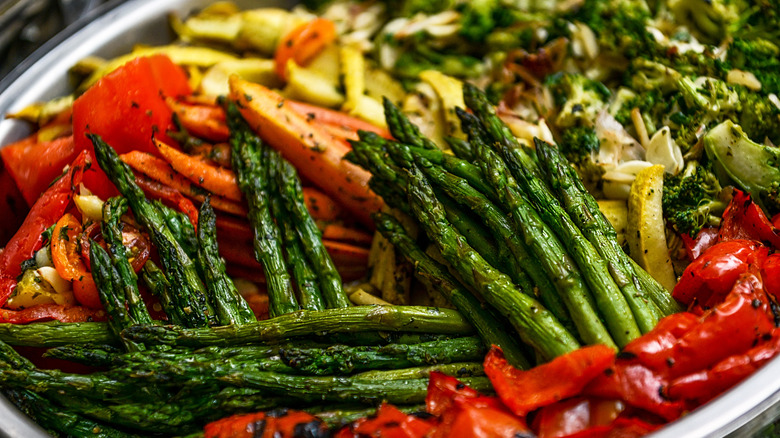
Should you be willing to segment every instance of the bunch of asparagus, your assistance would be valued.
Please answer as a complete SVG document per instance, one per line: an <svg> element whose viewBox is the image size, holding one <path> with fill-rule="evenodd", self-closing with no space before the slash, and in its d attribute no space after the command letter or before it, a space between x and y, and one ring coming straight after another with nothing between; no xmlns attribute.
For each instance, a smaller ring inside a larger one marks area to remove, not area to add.
<svg viewBox="0 0 780 438"><path fill-rule="evenodd" d="M620 347L652 328L660 318L678 310L669 293L630 260L617 244L615 232L573 169L555 147L537 139L533 150L522 147L478 88L468 84L464 88L464 99L471 112L456 111L469 141L452 140L451 145L456 157L438 150L391 102L385 99L385 113L394 141L363 131L347 158L372 172L371 185L389 205L412 215L447 265L443 265L421 250L398 223L383 213L376 217L377 227L417 268L417 275L449 297L454 289L472 299L452 301L464 315L471 315L479 306L476 296L490 304L490 309L509 321L525 344L529 345L545 360L578 348L581 343ZM482 335L489 336L476 321L472 322Z"/></svg>

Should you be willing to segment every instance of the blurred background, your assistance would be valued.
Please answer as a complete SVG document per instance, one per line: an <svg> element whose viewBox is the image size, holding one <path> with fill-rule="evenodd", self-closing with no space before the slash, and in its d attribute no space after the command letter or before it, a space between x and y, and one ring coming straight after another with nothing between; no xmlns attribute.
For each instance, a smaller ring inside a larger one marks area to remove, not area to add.
<svg viewBox="0 0 780 438"><path fill-rule="evenodd" d="M0 80L6 75L21 61L58 32L84 15L90 10L107 0L0 0Z"/></svg>

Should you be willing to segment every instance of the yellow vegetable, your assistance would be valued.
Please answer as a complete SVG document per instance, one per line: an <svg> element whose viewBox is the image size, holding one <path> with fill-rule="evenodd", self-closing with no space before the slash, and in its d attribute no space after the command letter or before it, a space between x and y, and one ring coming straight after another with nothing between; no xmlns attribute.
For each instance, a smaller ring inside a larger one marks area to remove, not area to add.
<svg viewBox="0 0 780 438"><path fill-rule="evenodd" d="M654 165L639 172L630 190L628 201L628 232L627 237L632 258L663 286L670 291L675 287L676 279L667 246L665 232L665 226L662 213L662 198L664 165Z"/></svg>
<svg viewBox="0 0 780 438"><path fill-rule="evenodd" d="M598 203L600 211L601 211L616 231L618 242L621 246L625 244L627 231L628 219L627 203L622 200L599 200Z"/></svg>
<svg viewBox="0 0 780 438"><path fill-rule="evenodd" d="M290 98L305 101L314 104L327 107L335 107L344 102L344 97L337 89L337 84L330 82L326 76L321 75L316 71L309 68L299 66L291 59L287 62L288 83L284 90L285 95Z"/></svg>
<svg viewBox="0 0 780 438"><path fill-rule="evenodd" d="M428 70L420 73L420 79L432 86L441 101L441 105L444 117L445 125L445 130L448 135L466 140L466 136L460 128L460 121L455 112L455 108L466 108L463 96L463 83L459 80L434 70Z"/></svg>
<svg viewBox="0 0 780 438"><path fill-rule="evenodd" d="M365 61L362 54L357 48L350 46L344 46L340 48L340 57L341 63L340 70L344 80L344 85L346 97L343 107L344 110L351 111L357 108L365 90L365 78L364 74L365 68Z"/></svg>
<svg viewBox="0 0 780 438"><path fill-rule="evenodd" d="M230 60L218 63L208 69L203 76L200 83L200 89L201 93L209 96L223 96L229 94L229 88L228 79L230 75L235 74L244 79L251 82L258 83L270 88L276 88L281 85L281 81L276 74L274 67L274 61L269 59L251 58Z"/></svg>

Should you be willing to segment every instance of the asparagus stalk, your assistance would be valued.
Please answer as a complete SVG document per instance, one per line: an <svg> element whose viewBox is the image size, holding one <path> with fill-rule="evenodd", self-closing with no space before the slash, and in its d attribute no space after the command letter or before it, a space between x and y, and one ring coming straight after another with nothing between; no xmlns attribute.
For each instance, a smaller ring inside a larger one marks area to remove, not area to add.
<svg viewBox="0 0 780 438"><path fill-rule="evenodd" d="M410 173L408 193L411 207L416 217L429 236L436 244L444 257L461 275L474 288L501 314L506 317L517 330L522 340L533 347L547 360L579 348L579 343L560 323L552 314L533 298L519 291L507 276L491 267L482 257L467 244L462 236L453 230L447 221L441 205L435 198L432 188L419 169L413 167Z"/></svg>
<svg viewBox="0 0 780 438"><path fill-rule="evenodd" d="M160 213L166 224L176 240L180 244L187 255L192 259L197 258L197 239L195 229L188 216L163 204L162 202L156 200L151 202Z"/></svg>
<svg viewBox="0 0 780 438"><path fill-rule="evenodd" d="M420 148L438 150L438 146L429 139L421 134L417 126L410 122L408 118L401 112L401 110L386 97L383 97L383 102L384 112L388 127L392 135L400 141Z"/></svg>
<svg viewBox="0 0 780 438"><path fill-rule="evenodd" d="M237 176L239 187L247 200L249 208L249 221L253 228L255 256L262 264L268 287L270 313L272 317L287 314L295 311L299 308L283 256L279 229L274 222L269 206L267 164L262 161L263 150L267 148L259 137L254 134L243 119L234 103L229 103L227 108L230 137L232 166Z"/></svg>
<svg viewBox="0 0 780 438"><path fill-rule="evenodd" d="M134 324L151 324L152 320L138 289L138 279L128 259L127 251L123 243L121 216L127 212L127 202L125 198L115 197L110 199L103 204L103 221L101 225L103 237L108 247L108 253L119 277L121 289L113 293L124 293L124 299L129 316Z"/></svg>
<svg viewBox="0 0 780 438"><path fill-rule="evenodd" d="M561 297L582 340L588 344L604 344L615 348L614 342L606 328L600 320L591 295L579 269L548 225L542 220L537 212L519 193L516 182L509 172L504 163L482 140L475 128L469 127L468 131L481 167L503 204L509 209L514 226L521 234L542 273L550 279L555 288L556 295ZM464 122L464 130L468 124Z"/></svg>
<svg viewBox="0 0 780 438"><path fill-rule="evenodd" d="M131 168L121 161L115 151L98 136L93 134L87 134L93 144L98 162L122 195L126 198L137 220L149 230L153 243L158 250L163 267L173 283L178 286L177 295L182 301L187 303L187 325L193 327L209 326L215 324L214 312L207 300L195 265L166 225L164 217L154 205L146 200L144 193L135 183Z"/></svg>
<svg viewBox="0 0 780 438"><path fill-rule="evenodd" d="M685 310L673 298L669 292L639 265L634 260L629 257L632 268L639 282L662 314L666 316Z"/></svg>
<svg viewBox="0 0 780 438"><path fill-rule="evenodd" d="M92 366L110 366L120 363L119 358L123 351L109 345L75 344L70 344L49 349L42 355L45 357L55 358L79 363Z"/></svg>
<svg viewBox="0 0 780 438"><path fill-rule="evenodd" d="M271 319L243 325L237 327L233 326L193 329L170 326L133 326L123 331L123 336L135 341L156 344L198 347L213 345L227 346L240 344L277 342L290 338L317 335L323 336L335 333L354 333L368 331L399 331L437 334L466 335L472 332L472 326L457 312L452 310L413 306L355 306L342 309L329 309L321 311L300 311Z"/></svg>
<svg viewBox="0 0 780 438"><path fill-rule="evenodd" d="M90 257L92 269L92 274L99 294L100 300L108 316L108 322L111 329L117 337L126 328L135 324L134 316L128 311L119 272L112 264L108 253L96 242L92 241L90 248Z"/></svg>
<svg viewBox="0 0 780 438"><path fill-rule="evenodd" d="M188 322L188 317L185 312L186 306L179 305L179 299L174 288L166 276L157 266L153 261L148 260L145 264L142 270L142 278L152 294L158 298L163 310L168 318L168 322L177 325L186 326Z"/></svg>
<svg viewBox="0 0 780 438"><path fill-rule="evenodd" d="M136 437L136 435L121 431L110 426L89 419L56 405L45 398L30 391L22 390L7 390L5 395L24 412L35 420L39 425L60 435L78 438L127 438Z"/></svg>
<svg viewBox="0 0 780 438"><path fill-rule="evenodd" d="M226 274L225 261L219 256L216 232L216 216L210 204L208 196L199 209L199 216L197 237L198 247L198 259L202 269L205 284L218 320L221 325L242 324L256 321L256 317L247 303L238 292L232 280Z"/></svg>
<svg viewBox="0 0 780 438"><path fill-rule="evenodd" d="M465 140L459 138L453 137L445 137L445 140L448 144L453 152L458 158L468 161L473 161L475 157L474 152L469 142Z"/></svg>
<svg viewBox="0 0 780 438"><path fill-rule="evenodd" d="M502 325L491 312L483 307L479 300L475 297L447 272L446 268L431 258L416 245L397 220L391 216L383 213L374 215L374 221L378 229L410 263L414 264L417 277L428 289L436 289L450 301L469 321L475 328L482 338L485 345L497 345L501 347L506 357L516 366L522 368L528 368L529 364L517 342L506 332Z"/></svg>
<svg viewBox="0 0 780 438"><path fill-rule="evenodd" d="M650 331L658 322L660 311L645 293L634 273L628 257L617 242L617 233L601 212L595 199L587 191L576 172L557 149L543 141L536 139L535 143L542 170L546 177L550 186L554 189L567 211L586 237L607 263L610 273L622 292L631 310L642 333Z"/></svg>
<svg viewBox="0 0 780 438"><path fill-rule="evenodd" d="M495 115L495 111L481 92L476 87L465 84L464 89L464 98L467 104L481 120L486 130L500 147L505 162L526 196L530 198L542 218L555 232L561 241L566 244L570 254L580 268L611 333L618 346L622 347L640 335L638 326L622 293L610 275L606 262L585 237L554 196L542 179L538 177L540 173L534 160L522 149L516 146L516 141L502 121ZM495 135L508 136L512 138L496 139Z"/></svg>
<svg viewBox="0 0 780 438"><path fill-rule="evenodd" d="M276 164L277 180L282 200L291 217L305 253L320 281L320 290L328 308L345 308L351 305L349 299L343 289L341 278L327 251L322 243L320 231L305 204L301 183L293 166L274 151L272 151L270 164Z"/></svg>
<svg viewBox="0 0 780 438"><path fill-rule="evenodd" d="M67 323L55 322L42 322L28 325L4 323L0 324L0 341L17 346L46 347L54 347L71 344L87 343L104 344L116 344L118 339L109 327L108 323L102 322Z"/></svg>
<svg viewBox="0 0 780 438"><path fill-rule="evenodd" d="M399 344L377 347L353 347L342 345L336 345L326 348L287 348L280 351L282 360L288 365L304 374L325 375L333 375L350 374L356 371L405 368L414 366L442 364L456 362L481 361L484 357L486 349L479 337L465 337L419 344Z"/></svg>
<svg viewBox="0 0 780 438"><path fill-rule="evenodd" d="M323 310L325 307L317 277L303 249L301 240L291 223L292 219L282 200L277 180L278 166L272 164L269 168L270 202L271 211L277 222L283 239L286 259L287 263L291 268L298 290L298 299L301 306L304 310ZM281 160L277 153L276 158Z"/></svg>

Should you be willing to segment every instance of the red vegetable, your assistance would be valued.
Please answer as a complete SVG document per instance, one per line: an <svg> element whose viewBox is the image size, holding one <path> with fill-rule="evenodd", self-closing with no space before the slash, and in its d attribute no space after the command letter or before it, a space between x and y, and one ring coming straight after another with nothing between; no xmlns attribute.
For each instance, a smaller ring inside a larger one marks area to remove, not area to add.
<svg viewBox="0 0 780 438"><path fill-rule="evenodd" d="M515 368L506 361L500 349L494 346L485 358L484 369L499 397L516 415L522 416L538 408L579 394L588 383L607 369L614 361L614 350L601 344L582 348L556 358L549 362L525 371Z"/></svg>
<svg viewBox="0 0 780 438"><path fill-rule="evenodd" d="M156 149L152 142L152 135L169 144L174 142L164 133L174 128L172 121L172 112L164 100L165 96L174 97L191 93L186 74L165 55L155 55L150 57L136 58L102 78L77 99L73 106L73 126L76 149L93 151L93 146L85 133L98 134L120 154L135 150L139 150L156 154ZM105 199L115 194L113 187L102 171L91 175L85 181L85 185L96 194Z"/></svg>
<svg viewBox="0 0 780 438"><path fill-rule="evenodd" d="M712 246L717 243L719 230L718 228L710 227L705 227L700 230L695 239L692 239L688 234L684 233L681 235L688 259L692 261L697 259L703 253Z"/></svg>
<svg viewBox="0 0 780 438"><path fill-rule="evenodd" d="M758 242L745 240L730 240L714 245L687 267L673 291L673 297L684 304L691 304L696 300L701 304L710 307L723 299L728 294L737 278L748 270L750 263L756 261L755 258L761 246Z"/></svg>
<svg viewBox="0 0 780 438"><path fill-rule="evenodd" d="M497 438L511 437L526 438L533 437L533 433L524 421L507 410L497 398L481 396L474 398L457 395L453 399L449 408L441 415L440 423L429 437L434 438L470 438L474 437Z"/></svg>
<svg viewBox="0 0 780 438"><path fill-rule="evenodd" d="M30 137L2 148L0 154L5 164L7 170L17 185L28 205L33 205L38 198L57 176L61 175L64 167L73 161L77 154L73 136L62 137L51 141L37 142L37 133Z"/></svg>
<svg viewBox="0 0 780 438"><path fill-rule="evenodd" d="M761 275L764 285L765 292L770 295L776 300L780 299L780 253L776 253L769 256L762 265L761 270Z"/></svg>
<svg viewBox="0 0 780 438"><path fill-rule="evenodd" d="M91 164L91 158L88 152L83 151L71 165L68 172L41 195L32 208L24 222L5 247L0 253L0 305L4 305L16 285L16 278L21 272L21 263L32 257L41 246L42 240L41 234L64 214L73 194L74 189L82 181L85 171Z"/></svg>
<svg viewBox="0 0 780 438"><path fill-rule="evenodd" d="M351 438L370 437L401 438L421 438L426 436L431 431L435 424L434 422L422 419L417 416L405 414L392 405L384 403L377 409L375 416L360 419L345 427L337 433L337 437Z"/></svg>
<svg viewBox="0 0 780 438"><path fill-rule="evenodd" d="M780 248L780 230L773 226L760 207L752 201L750 195L735 189L733 198L723 214L723 221L720 228L719 235L719 241L738 239L755 240L767 242L776 248Z"/></svg>
<svg viewBox="0 0 780 438"><path fill-rule="evenodd" d="M430 374L426 398L426 406L427 412L437 416L442 414L451 406L453 399L457 396L465 399L478 397L480 393L462 383L457 379L437 371L435 371Z"/></svg>
<svg viewBox="0 0 780 438"><path fill-rule="evenodd" d="M95 310L80 306L65 306L54 304L41 304L18 311L2 308L0 308L0 323L8 323L21 324L51 320L56 320L60 322L76 322L99 321L105 320L105 312L102 310Z"/></svg>
<svg viewBox="0 0 780 438"><path fill-rule="evenodd" d="M299 428L307 432L312 436L324 435L327 428L323 422L310 414L304 412L280 408L272 411L241 415L236 415L218 420L206 425L204 429L204 438L293 438L301 435L295 431Z"/></svg>
<svg viewBox="0 0 780 438"><path fill-rule="evenodd" d="M570 436L597 427L610 426L627 407L622 401L614 399L604 399L592 397L575 397L546 406L540 409L534 420L534 428L537 432L539 438L556 438Z"/></svg>

